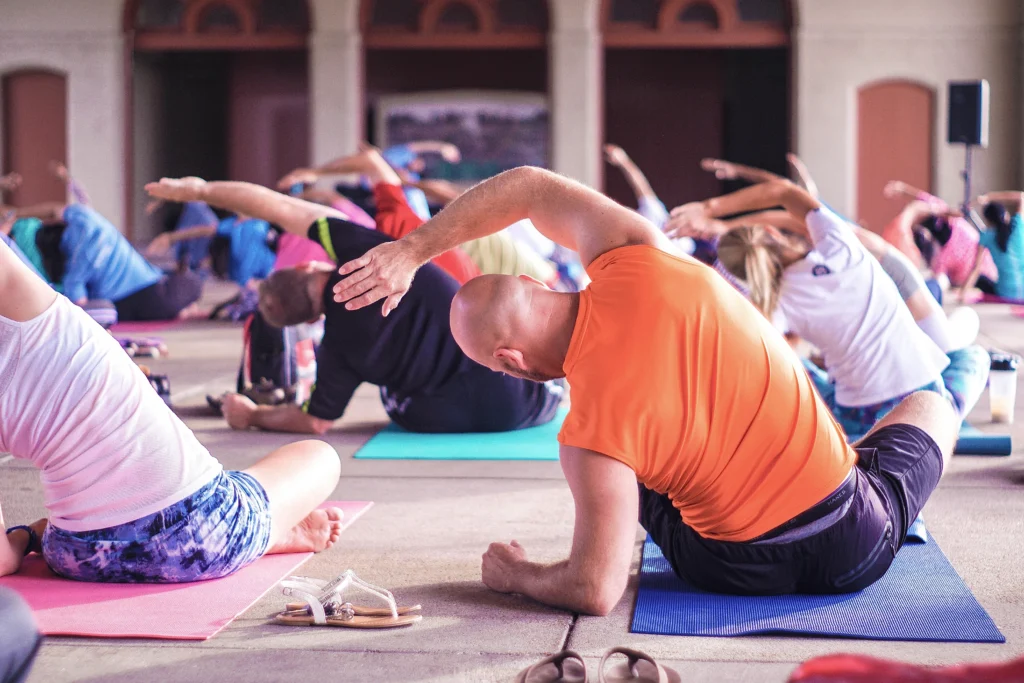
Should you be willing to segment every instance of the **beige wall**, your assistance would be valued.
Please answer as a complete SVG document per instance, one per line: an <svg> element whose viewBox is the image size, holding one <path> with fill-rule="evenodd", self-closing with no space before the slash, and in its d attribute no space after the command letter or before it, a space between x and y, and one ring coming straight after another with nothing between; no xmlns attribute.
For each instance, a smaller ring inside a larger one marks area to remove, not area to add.
<svg viewBox="0 0 1024 683"><path fill-rule="evenodd" d="M310 38L310 60L311 155L314 163L322 163L342 154L353 152L363 137L363 78L362 45L359 22L359 0L311 0L313 32Z"/></svg>
<svg viewBox="0 0 1024 683"><path fill-rule="evenodd" d="M799 0L796 34L796 146L814 174L824 196L840 210L853 212L856 205L856 96L858 88L882 79L907 79L935 88L936 98L934 190L949 202L962 200L963 147L946 144L947 81L987 78L991 86L991 146L975 155L975 189L980 190L1016 186L1021 180L1021 15L1017 0L860 0L856 2L823 2L819 0Z"/></svg>
<svg viewBox="0 0 1024 683"><path fill-rule="evenodd" d="M87 189L97 209L119 226L124 223L123 160L124 111L123 100L123 39L121 29L122 0L0 0L0 75L24 68L43 68L65 73L68 79L68 166Z"/></svg>

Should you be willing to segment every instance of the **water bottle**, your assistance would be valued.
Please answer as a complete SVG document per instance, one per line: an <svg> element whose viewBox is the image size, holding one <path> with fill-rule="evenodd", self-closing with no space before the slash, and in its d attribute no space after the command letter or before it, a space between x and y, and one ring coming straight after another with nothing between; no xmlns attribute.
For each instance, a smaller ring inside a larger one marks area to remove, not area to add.
<svg viewBox="0 0 1024 683"><path fill-rule="evenodd" d="M997 353L992 355L991 368L989 379L989 384L991 419L995 423L1013 423L1017 380L1017 367L1020 361L1019 356Z"/></svg>

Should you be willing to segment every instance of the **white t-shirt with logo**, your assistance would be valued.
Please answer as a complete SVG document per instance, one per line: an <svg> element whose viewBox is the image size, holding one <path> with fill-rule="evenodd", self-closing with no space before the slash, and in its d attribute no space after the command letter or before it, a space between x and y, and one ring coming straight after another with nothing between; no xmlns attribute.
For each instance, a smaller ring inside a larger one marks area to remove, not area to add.
<svg viewBox="0 0 1024 683"><path fill-rule="evenodd" d="M877 404L908 393L941 379L941 373L950 360L915 322L892 280L882 269L879 263L861 244L851 226L826 207L808 213L806 221L814 248L807 257L786 269L783 278L779 305L791 330L817 347L823 354L826 367L835 383L837 403L848 408Z"/></svg>

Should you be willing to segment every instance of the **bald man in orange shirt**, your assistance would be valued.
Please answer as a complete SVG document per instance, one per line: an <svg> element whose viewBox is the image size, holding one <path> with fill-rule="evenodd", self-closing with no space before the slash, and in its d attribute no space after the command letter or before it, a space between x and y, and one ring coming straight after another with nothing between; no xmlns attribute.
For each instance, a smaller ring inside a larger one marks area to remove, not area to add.
<svg viewBox="0 0 1024 683"><path fill-rule="evenodd" d="M576 504L575 532L569 559L551 566L532 563L517 542L492 544L483 558L483 581L496 591L521 593L547 604L598 615L608 614L625 590L634 547L637 515L679 575L704 590L745 594L834 593L862 590L883 575L941 475L957 436L949 404L935 393L915 393L878 424L856 448L851 447L786 342L750 304L711 269L680 253L642 217L584 186L544 170L525 167L506 172L470 190L418 230L342 266L334 297L354 310L382 299L385 316L399 304L417 269L435 255L527 217L550 239L578 252L593 282L583 293L558 293L525 278L481 276L464 285L452 305L451 322L455 338L470 358L494 370L538 381L566 376L572 391L572 406L559 435L561 464ZM802 217L821 207L809 194L788 193L785 208Z"/></svg>

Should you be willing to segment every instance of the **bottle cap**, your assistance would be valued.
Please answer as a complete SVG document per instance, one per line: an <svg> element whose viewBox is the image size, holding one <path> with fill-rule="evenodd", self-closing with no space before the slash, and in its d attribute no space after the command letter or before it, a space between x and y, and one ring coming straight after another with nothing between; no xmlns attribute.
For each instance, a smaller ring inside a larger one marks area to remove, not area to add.
<svg viewBox="0 0 1024 683"><path fill-rule="evenodd" d="M990 369L993 371L1007 371L1009 372L1016 371L1021 357L1012 354L998 353L991 353L991 364Z"/></svg>

